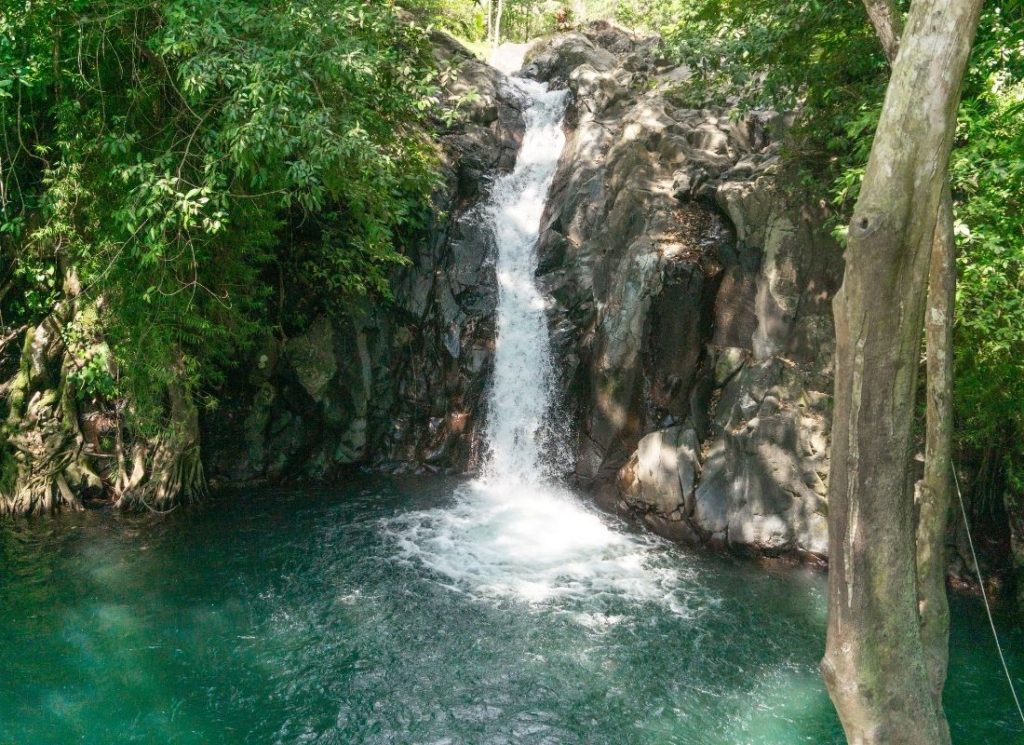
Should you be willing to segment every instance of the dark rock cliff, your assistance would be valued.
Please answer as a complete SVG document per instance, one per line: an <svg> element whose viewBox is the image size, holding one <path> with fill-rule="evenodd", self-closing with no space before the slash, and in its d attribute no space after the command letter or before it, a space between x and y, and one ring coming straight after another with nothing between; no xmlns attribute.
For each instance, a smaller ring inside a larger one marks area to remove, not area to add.
<svg viewBox="0 0 1024 745"><path fill-rule="evenodd" d="M788 120L777 113L688 109L678 93L686 71L659 63L655 39L638 39L608 24L597 24L537 48L525 72L573 94L566 124L569 138L554 183L542 231L538 280L550 300L549 316L562 405L576 465L569 476L608 507L638 514L655 530L673 538L763 553L804 552L821 555L826 551L827 392L831 389L832 327L830 300L841 278L841 252L822 229L824 215L814 204L800 204L779 187L779 142ZM474 89L463 105L466 117L442 136L445 183L436 196L436 224L393 278L394 302L342 323L321 317L302 334L267 347L233 389L237 392L203 421L207 471L214 480L234 482L322 477L342 465L360 463L401 469L466 470L478 464L494 340L495 285L491 239L478 212L494 175L512 167L522 127L520 104L497 72L439 36L438 53L455 68L452 101Z"/></svg>
<svg viewBox="0 0 1024 745"><path fill-rule="evenodd" d="M495 175L513 168L523 128L520 100L506 87L502 74L478 60L447 36L435 36L439 62L450 67L453 82L446 88L450 108L458 106L459 120L441 135L443 183L435 195L433 224L409 255L410 263L392 276L393 301L341 322L320 316L301 335L269 345L231 386L233 394L203 419L203 438L207 473L215 482L236 483L321 478L342 466L359 463L400 469L463 470L476 464L493 348L496 293L491 238L477 213Z"/></svg>
<svg viewBox="0 0 1024 745"><path fill-rule="evenodd" d="M842 277L841 251L823 229L825 215L814 205L795 200L780 185L779 141L788 121L779 113L688 109L678 93L686 71L658 63L654 39L637 39L611 25L598 24L535 49L528 73L572 90L571 133L552 192L541 248L541 283L552 298L551 319L557 360L562 366L565 405L578 437L575 479L607 506L639 514L655 531L679 539L765 553L826 553L827 420L833 347L830 301Z"/></svg>

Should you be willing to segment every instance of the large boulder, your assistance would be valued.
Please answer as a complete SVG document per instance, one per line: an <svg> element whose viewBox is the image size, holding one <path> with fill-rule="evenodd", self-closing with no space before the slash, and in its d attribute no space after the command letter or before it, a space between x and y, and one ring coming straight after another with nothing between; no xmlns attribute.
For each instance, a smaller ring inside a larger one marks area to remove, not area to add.
<svg viewBox="0 0 1024 745"><path fill-rule="evenodd" d="M779 155L780 139L792 120L774 112L687 108L677 92L689 71L660 63L654 43L601 23L534 49L528 72L572 92L569 140L553 185L540 245L539 282L551 297L550 322L566 412L578 435L574 480L609 505L641 516L651 528L676 539L719 545L739 552L825 554L827 423L833 341L830 302L842 275L841 251L826 232L822 208L783 186Z"/></svg>

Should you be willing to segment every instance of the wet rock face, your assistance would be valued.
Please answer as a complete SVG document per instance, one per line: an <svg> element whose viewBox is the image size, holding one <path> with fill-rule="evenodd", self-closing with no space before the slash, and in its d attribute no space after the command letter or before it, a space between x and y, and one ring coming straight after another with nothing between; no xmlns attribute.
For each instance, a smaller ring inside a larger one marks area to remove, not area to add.
<svg viewBox="0 0 1024 745"><path fill-rule="evenodd" d="M790 122L776 112L739 113L724 109L693 110L676 104L676 92L687 71L659 65L655 39L639 39L608 24L597 24L532 51L528 72L573 91L570 137L553 188L541 242L539 280L552 299L550 318L556 364L560 365L565 410L578 435L575 480L609 506L640 515L651 528L675 539L718 545L742 552L825 554L828 411L833 347L831 299L842 277L841 252L823 229L824 215L815 207L797 203L779 185L778 139Z"/></svg>
<svg viewBox="0 0 1024 745"><path fill-rule="evenodd" d="M460 112L457 122L441 134L443 181L435 196L435 222L409 252L410 263L392 276L393 302L344 319L316 318L301 334L285 341L271 343L225 387L230 391L217 409L204 415L203 451L210 479L233 484L323 477L347 464L367 464L399 470L463 470L476 465L493 354L496 300L492 239L479 211L495 175L513 168L524 128L520 102L499 72L479 61L449 37L438 34L433 38L439 62L451 68L448 105Z"/></svg>

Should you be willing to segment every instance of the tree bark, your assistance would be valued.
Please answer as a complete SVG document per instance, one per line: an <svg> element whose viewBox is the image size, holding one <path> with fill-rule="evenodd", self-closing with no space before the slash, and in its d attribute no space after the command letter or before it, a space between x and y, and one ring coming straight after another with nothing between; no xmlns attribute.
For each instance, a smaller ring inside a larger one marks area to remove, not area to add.
<svg viewBox="0 0 1024 745"><path fill-rule="evenodd" d="M117 443L117 475L114 506L121 509L167 512L184 503L191 502L206 494L206 484L200 454L198 410L191 396L182 385L174 383L167 390L167 418L159 434L146 440L137 439L132 448L132 470L129 475L124 461L123 443Z"/></svg>
<svg viewBox="0 0 1024 745"><path fill-rule="evenodd" d="M488 43L493 47L493 0L487 0L486 5L486 31Z"/></svg>
<svg viewBox="0 0 1024 745"><path fill-rule="evenodd" d="M68 294L39 326L27 330L18 372L6 387L7 418L0 426L0 514L44 514L67 510L82 510L82 495L113 497L115 508L164 512L203 495L206 487L200 456L198 410L189 392L177 382L170 385L166 391L165 416L160 432L148 438L138 434L125 446L123 421L117 420L115 453L100 453L95 430L90 449L83 424L90 416L81 406L73 383L74 353L64 341L64 332L79 311L76 291ZM131 451L132 469L129 475L126 462L126 449Z"/></svg>
<svg viewBox="0 0 1024 745"><path fill-rule="evenodd" d="M900 37L902 33L902 23L900 19L899 12L892 0L863 0L868 17L879 39L885 55L891 66L895 61L898 53Z"/></svg>
<svg viewBox="0 0 1024 745"><path fill-rule="evenodd" d="M914 0L893 70L861 192L850 227L844 283L834 302L837 337L837 359L829 506L830 539L829 624L822 673L851 745L935 745L949 742L948 727L932 693L918 609L917 556L913 499L907 483L915 392L930 258L954 130L962 80L980 11L981 0Z"/></svg>
<svg viewBox="0 0 1024 745"><path fill-rule="evenodd" d="M927 360L927 387L926 440L924 476L917 486L918 512L916 538L919 611L922 637L929 676L936 705L940 707L948 662L949 611L945 583L946 554L945 549L951 497L953 343L952 334L955 303L956 264L952 196L947 173L932 238L925 325ZM898 10L892 0L863 0L869 18L875 30L890 66L896 61L902 25Z"/></svg>
<svg viewBox="0 0 1024 745"><path fill-rule="evenodd" d="M501 44L501 24L504 7L503 6L503 0L497 0L497 7L494 28L494 46L496 47Z"/></svg>
<svg viewBox="0 0 1024 745"><path fill-rule="evenodd" d="M71 298L64 300L39 326L26 331L19 370L8 389L8 416L0 431L3 435L0 447L2 474L0 480L0 514L43 514L66 510L81 510L80 492L102 489L101 479L93 472L84 453L84 440L79 426L77 402L67 382L71 363L61 333L74 313L75 301Z"/></svg>
<svg viewBox="0 0 1024 745"><path fill-rule="evenodd" d="M936 706L941 708L941 697L948 665L949 613L945 579L946 561L946 535L952 502L950 476L952 449L952 320L954 311L956 275L952 199L947 176L944 183L932 244L928 283L928 304L925 321L927 381L926 440L924 475L918 485L917 500L918 513L916 540L919 614L926 665Z"/></svg>

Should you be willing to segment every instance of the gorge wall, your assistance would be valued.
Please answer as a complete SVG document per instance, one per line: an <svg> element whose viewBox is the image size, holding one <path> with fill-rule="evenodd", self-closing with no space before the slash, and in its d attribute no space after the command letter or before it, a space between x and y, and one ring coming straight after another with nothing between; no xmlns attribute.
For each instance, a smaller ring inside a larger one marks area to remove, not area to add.
<svg viewBox="0 0 1024 745"><path fill-rule="evenodd" d="M821 208L795 200L780 185L779 142L789 122L780 114L688 108L683 94L686 71L658 61L656 40L636 38L610 25L597 24L542 45L530 56L527 75L571 91L567 144L558 168L542 230L538 279L551 300L548 312L565 424L574 463L568 476L607 507L638 515L655 531L676 539L762 553L826 553L827 420L833 346L830 302L842 274L841 251L824 230ZM448 94L465 116L442 136L446 173L433 228L393 279L394 302L351 320L318 319L304 334L268 346L232 385L233 395L203 421L207 474L222 483L321 477L346 464L363 463L400 470L467 470L475 465L493 357L495 294L493 245L476 212L494 174L511 169L522 130L521 104L499 73L439 36L438 52L456 71Z"/></svg>
<svg viewBox="0 0 1024 745"><path fill-rule="evenodd" d="M433 36L438 63L451 69L446 105L459 116L441 135L443 182L435 194L433 222L409 254L410 262L390 277L394 300L341 320L320 316L301 335L273 342L226 387L233 393L202 421L206 470L212 481L227 484L321 478L346 465L368 464L393 470L449 471L471 469L478 459L479 434L484 422L485 395L492 367L496 294L492 242L476 214L495 174L512 170L523 131L522 104L498 71L479 61L446 34Z"/></svg>
<svg viewBox="0 0 1024 745"><path fill-rule="evenodd" d="M542 282L554 300L551 315L558 361L562 359L567 411L578 439L575 479L607 506L638 514L657 532L678 539L764 553L803 552L822 556L827 550L826 492L828 412L833 345L830 301L842 277L841 251L824 230L825 214L813 205L796 201L781 187L778 149L788 121L777 113L688 108L685 98L685 70L658 63L655 39L637 39L609 25L594 25L582 33L562 37L536 53L528 69L534 76L571 88L573 129L556 182L541 248Z"/></svg>

